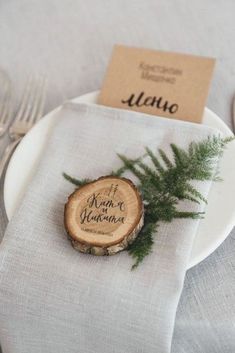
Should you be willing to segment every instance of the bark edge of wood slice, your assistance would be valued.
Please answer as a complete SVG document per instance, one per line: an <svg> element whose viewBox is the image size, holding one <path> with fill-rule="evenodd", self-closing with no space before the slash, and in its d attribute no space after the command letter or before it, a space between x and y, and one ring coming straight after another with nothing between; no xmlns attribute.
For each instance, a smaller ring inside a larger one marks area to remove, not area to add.
<svg viewBox="0 0 235 353"><path fill-rule="evenodd" d="M144 205L140 193L132 181L126 178L113 176L102 176L96 180L88 183L74 191L68 198L64 211L64 222L65 228L74 248L84 253L88 253L96 255L112 255L127 248L128 245L132 243L138 234L142 227L144 222Z"/></svg>

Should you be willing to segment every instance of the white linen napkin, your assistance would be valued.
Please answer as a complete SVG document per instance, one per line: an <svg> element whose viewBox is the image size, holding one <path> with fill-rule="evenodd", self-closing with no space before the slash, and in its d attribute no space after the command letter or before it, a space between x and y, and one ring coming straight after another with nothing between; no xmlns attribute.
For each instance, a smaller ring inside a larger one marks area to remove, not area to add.
<svg viewBox="0 0 235 353"><path fill-rule="evenodd" d="M73 249L65 233L63 222L64 205L68 196L75 188L62 177L63 171L78 178L95 178L109 173L122 165L116 153L121 153L131 158L142 156L146 145L156 153L159 147L170 154L170 143L175 143L184 148L192 141L198 141L218 132L205 126L94 105L77 104L67 103L57 115L57 122L37 171L27 190L22 203L9 225L0 248L0 336L3 352L14 353L144 353L170 353L176 311L183 284L187 264L199 220L179 219L167 224L161 224L155 237L154 250L135 271L131 271L132 259L125 251L110 257L99 257L79 253ZM184 202L181 206L191 210L203 211L205 205L197 206ZM199 190L206 196L210 187L210 182L203 182L198 185Z"/></svg>

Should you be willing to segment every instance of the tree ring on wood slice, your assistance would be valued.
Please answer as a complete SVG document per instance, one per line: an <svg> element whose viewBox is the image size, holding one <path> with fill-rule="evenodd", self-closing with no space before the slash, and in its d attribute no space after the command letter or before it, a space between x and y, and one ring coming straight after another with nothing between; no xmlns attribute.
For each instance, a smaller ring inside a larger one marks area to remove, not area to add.
<svg viewBox="0 0 235 353"><path fill-rule="evenodd" d="M133 242L143 225L144 213L143 201L135 185L129 179L112 176L104 176L79 188L69 196L68 200L65 206L64 221L66 230L74 248L84 253L88 253L96 255L112 255L124 249Z"/></svg>

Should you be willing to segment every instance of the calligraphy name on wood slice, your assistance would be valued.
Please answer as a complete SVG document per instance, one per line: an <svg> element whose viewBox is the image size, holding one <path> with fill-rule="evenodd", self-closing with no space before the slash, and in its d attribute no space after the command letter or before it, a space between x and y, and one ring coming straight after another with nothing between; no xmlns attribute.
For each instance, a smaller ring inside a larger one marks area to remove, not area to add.
<svg viewBox="0 0 235 353"><path fill-rule="evenodd" d="M86 184L78 189L70 195L65 206L64 221L66 230L74 248L84 253L88 253L96 255L112 255L127 248L127 246L133 242L143 225L144 213L143 201L136 187L129 179L112 176L105 176Z"/></svg>

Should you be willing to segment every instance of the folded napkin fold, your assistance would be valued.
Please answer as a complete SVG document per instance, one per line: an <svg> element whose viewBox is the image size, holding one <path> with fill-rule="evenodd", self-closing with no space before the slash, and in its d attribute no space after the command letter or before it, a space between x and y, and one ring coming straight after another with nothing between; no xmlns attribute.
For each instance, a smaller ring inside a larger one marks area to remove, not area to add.
<svg viewBox="0 0 235 353"><path fill-rule="evenodd" d="M146 145L156 153L159 147L170 154L170 143L175 143L184 148L192 141L199 141L218 132L205 126L93 105L67 103L57 114L57 122L36 173L28 188L21 205L9 224L0 249L0 336L3 352L14 353L61 353L170 353L175 315L183 284L186 269L199 220L178 219L168 224L161 224L156 235L153 251L136 270L131 271L132 259L125 251L110 257L99 257L79 253L74 250L67 238L63 223L64 204L74 187L63 178L62 172L81 178L94 178L108 174L122 165L116 153L122 153L133 159L142 155ZM203 182L198 185L199 191L205 196L209 193L210 182ZM184 202L181 206L196 211L203 211L204 205L194 205Z"/></svg>

